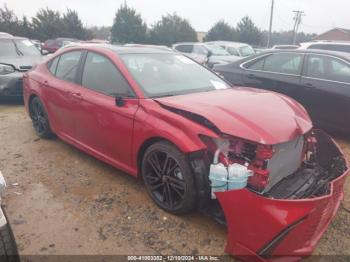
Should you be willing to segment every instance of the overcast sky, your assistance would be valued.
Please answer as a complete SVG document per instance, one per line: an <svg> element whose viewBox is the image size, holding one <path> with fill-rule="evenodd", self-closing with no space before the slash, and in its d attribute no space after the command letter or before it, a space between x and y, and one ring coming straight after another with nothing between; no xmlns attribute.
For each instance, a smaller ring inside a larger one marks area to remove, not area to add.
<svg viewBox="0 0 350 262"><path fill-rule="evenodd" d="M127 0L128 5L135 8L142 16L149 26L160 19L163 14L175 12L181 16L188 19L197 31L206 31L217 21L222 19L234 25L245 15L250 16L260 29L268 29L271 0L208 0L204 1L198 0ZM334 27L342 27L350 29L350 20L349 16L350 4L350 0L275 0L275 10L274 15L273 30L290 30L293 26L293 10L303 10L306 14L300 27L300 31L320 33ZM108 26L112 25L113 19L116 11L120 5L125 0L0 0L1 7L6 3L9 8L14 10L18 16L25 15L29 17L34 16L36 12L39 8L47 7L61 11L63 11L67 8L73 9L77 11L84 24L88 26L96 25L101 26L103 25Z"/></svg>

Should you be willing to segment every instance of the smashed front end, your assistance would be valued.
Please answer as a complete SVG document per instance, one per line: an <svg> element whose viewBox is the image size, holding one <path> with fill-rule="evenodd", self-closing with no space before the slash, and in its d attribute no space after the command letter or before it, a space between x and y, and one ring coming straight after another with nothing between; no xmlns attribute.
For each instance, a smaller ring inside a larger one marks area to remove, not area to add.
<svg viewBox="0 0 350 262"><path fill-rule="evenodd" d="M206 202L202 202L200 207L205 213L214 215L218 220L226 224L228 229L226 252L246 261L265 261L288 257L294 260L310 255L330 222L335 215L343 197L343 187L346 176L349 172L347 163L342 153L333 140L322 131L314 130L291 141L283 144L269 146L256 144L236 138L225 138L229 143L224 143L206 138L202 138L208 147L208 159L217 158L217 163L211 162L208 179L210 197L204 198ZM228 185L235 180L230 180L230 169L233 165L237 174L242 175L242 170L248 174L246 184L233 184L242 186L234 189ZM214 179L224 168L228 169L227 174L226 186L220 187L213 186L218 180Z"/></svg>

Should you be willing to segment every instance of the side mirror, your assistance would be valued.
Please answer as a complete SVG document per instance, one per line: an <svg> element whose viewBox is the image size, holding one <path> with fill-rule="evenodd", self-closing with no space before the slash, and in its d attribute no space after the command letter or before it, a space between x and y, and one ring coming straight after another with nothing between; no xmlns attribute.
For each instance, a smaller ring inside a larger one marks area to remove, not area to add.
<svg viewBox="0 0 350 262"><path fill-rule="evenodd" d="M123 97L121 96L117 96L115 100L116 104L116 106L121 107L125 105L125 101Z"/></svg>
<svg viewBox="0 0 350 262"><path fill-rule="evenodd" d="M208 50L207 55L208 58L212 56L212 54L213 54L211 50Z"/></svg>

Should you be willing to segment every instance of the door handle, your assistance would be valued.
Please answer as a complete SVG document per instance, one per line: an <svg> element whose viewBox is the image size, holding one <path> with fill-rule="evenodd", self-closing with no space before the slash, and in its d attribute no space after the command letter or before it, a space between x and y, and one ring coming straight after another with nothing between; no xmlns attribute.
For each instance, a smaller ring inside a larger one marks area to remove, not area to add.
<svg viewBox="0 0 350 262"><path fill-rule="evenodd" d="M250 79L255 79L255 75L253 74L248 74L247 78L248 77Z"/></svg>
<svg viewBox="0 0 350 262"><path fill-rule="evenodd" d="M76 92L72 92L71 95L76 99L81 100L83 98L81 94L81 93Z"/></svg>
<svg viewBox="0 0 350 262"><path fill-rule="evenodd" d="M305 87L308 89L310 89L314 88L313 84L309 83L305 83Z"/></svg>

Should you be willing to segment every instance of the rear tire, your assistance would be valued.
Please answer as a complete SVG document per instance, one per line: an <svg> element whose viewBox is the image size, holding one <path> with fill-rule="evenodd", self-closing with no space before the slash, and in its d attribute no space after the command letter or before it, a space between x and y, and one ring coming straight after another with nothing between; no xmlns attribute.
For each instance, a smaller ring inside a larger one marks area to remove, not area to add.
<svg viewBox="0 0 350 262"><path fill-rule="evenodd" d="M33 126L35 130L37 135L41 138L49 138L53 137L54 134L51 130L49 120L47 114L43 105L39 98L40 97L34 97L30 102L29 106L29 110L30 116L32 120Z"/></svg>
<svg viewBox="0 0 350 262"><path fill-rule="evenodd" d="M151 145L146 151L143 158L141 172L148 193L155 203L161 208L170 213L177 214L190 212L195 207L196 201L196 191L193 174L187 159L185 155L181 152L173 145L168 142L162 141Z"/></svg>

